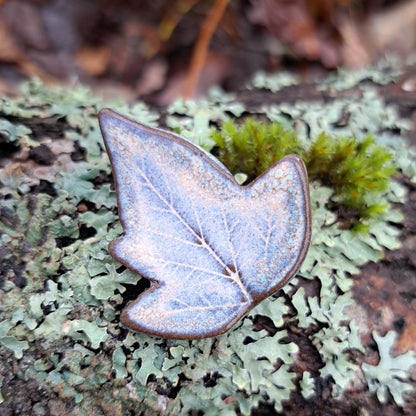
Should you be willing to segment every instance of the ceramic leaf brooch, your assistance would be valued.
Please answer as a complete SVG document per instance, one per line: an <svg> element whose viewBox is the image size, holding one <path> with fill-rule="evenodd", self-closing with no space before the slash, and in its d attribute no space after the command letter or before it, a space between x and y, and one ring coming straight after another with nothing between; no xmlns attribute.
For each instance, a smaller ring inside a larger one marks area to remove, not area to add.
<svg viewBox="0 0 416 416"><path fill-rule="evenodd" d="M228 170L207 152L180 136L137 123L109 109L100 111L100 125L112 166L117 190L119 214L125 235L119 240L111 242L109 249L113 257L130 269L151 280L152 285L124 310L121 317L122 323L132 330L166 338L189 339L209 337L224 333L257 304L280 288L298 271L309 247L311 230L311 218L307 174L304 164L298 156L290 155L283 158L247 186L240 186Z"/></svg>

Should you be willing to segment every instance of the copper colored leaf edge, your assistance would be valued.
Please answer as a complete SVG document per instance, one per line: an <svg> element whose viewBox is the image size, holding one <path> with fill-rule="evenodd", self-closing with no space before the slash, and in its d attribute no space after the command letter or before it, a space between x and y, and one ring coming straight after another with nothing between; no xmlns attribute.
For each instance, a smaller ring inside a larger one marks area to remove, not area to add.
<svg viewBox="0 0 416 416"><path fill-rule="evenodd" d="M299 270L310 244L311 222L309 191L306 169L301 159L295 155L287 155L247 186L240 186L222 164L205 151L180 136L135 122L109 109L103 109L99 114L100 125L113 169L118 197L119 213L125 237L110 244L110 254L125 266L151 280L153 285L124 310L121 318L124 325L138 332L174 339L195 339L219 335L227 331L253 307L280 288ZM175 246L170 249L167 241L174 241L185 246L180 250ZM182 279L189 279L188 289L181 290ZM257 232L257 240L263 240L264 247L254 241ZM189 251L184 258L180 261L183 251ZM205 261L208 265L200 268L201 261ZM286 210L282 206L286 203L291 207ZM168 258L172 251L177 257ZM246 262L253 255L253 262ZM214 227L218 220L223 223ZM228 304L230 311L223 310ZM146 307L140 306L149 301Z"/></svg>

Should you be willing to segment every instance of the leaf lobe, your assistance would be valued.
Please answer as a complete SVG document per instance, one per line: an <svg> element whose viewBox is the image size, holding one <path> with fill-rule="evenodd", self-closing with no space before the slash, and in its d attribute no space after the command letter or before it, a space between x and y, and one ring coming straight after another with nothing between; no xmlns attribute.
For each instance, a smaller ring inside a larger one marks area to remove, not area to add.
<svg viewBox="0 0 416 416"><path fill-rule="evenodd" d="M110 110L100 112L100 124L113 168L117 188L120 217L124 231L123 239L110 243L110 252L118 261L153 281L152 286L122 313L123 324L137 331L169 338L199 338L221 334L226 331L255 305L285 284L297 271L306 254L310 239L310 212L307 176L303 162L295 155L286 156L248 186L239 186L223 165L206 152L179 136L136 123Z"/></svg>

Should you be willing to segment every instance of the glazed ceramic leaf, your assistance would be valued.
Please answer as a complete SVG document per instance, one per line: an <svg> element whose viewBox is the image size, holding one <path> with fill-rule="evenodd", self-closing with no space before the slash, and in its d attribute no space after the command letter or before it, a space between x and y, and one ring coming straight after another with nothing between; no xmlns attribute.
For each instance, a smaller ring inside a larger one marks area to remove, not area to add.
<svg viewBox="0 0 416 416"><path fill-rule="evenodd" d="M124 310L121 318L124 325L134 330L168 338L201 338L223 333L258 303L284 285L298 270L306 254L310 239L310 212L307 176L302 161L295 155L286 156L249 185L240 187L224 166L206 152L180 136L139 124L108 109L100 112L100 124L113 168L118 196L119 213L124 231L123 239L110 243L110 253L124 265L152 281L152 286Z"/></svg>

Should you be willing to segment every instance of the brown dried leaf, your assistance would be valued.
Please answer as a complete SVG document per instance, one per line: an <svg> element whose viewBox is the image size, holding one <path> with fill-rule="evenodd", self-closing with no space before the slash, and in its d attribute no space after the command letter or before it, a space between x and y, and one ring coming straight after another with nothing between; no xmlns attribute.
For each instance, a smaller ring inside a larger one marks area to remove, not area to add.
<svg viewBox="0 0 416 416"><path fill-rule="evenodd" d="M90 75L97 76L101 75L105 73L108 67L111 57L111 53L110 49L106 46L102 46L93 48L85 47L78 51L75 57L75 61L78 66L86 73Z"/></svg>

